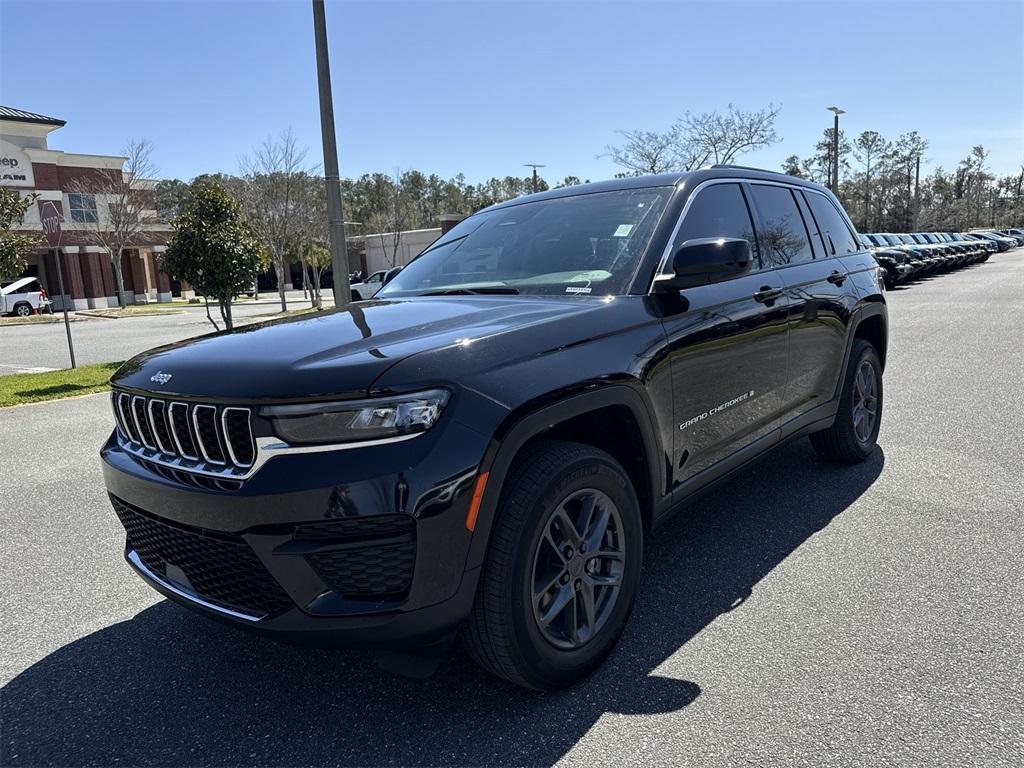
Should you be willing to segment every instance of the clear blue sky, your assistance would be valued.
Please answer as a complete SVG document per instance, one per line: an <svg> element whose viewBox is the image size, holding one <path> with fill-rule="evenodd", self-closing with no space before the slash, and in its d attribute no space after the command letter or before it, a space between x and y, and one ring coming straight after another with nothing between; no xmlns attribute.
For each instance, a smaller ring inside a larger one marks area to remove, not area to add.
<svg viewBox="0 0 1024 768"><path fill-rule="evenodd" d="M611 176L617 168L599 155L618 129L664 128L684 112L781 104L777 128L783 142L740 161L775 168L790 153L805 155L832 118L824 109L835 103L847 110L842 127L851 134L872 128L891 138L915 128L931 142L927 165L951 167L978 142L991 150L991 168L1004 174L1018 170L1024 158L1024 8L1023 2L755 3L352 3L327 0L342 175L415 168L448 176L461 171L471 180L528 172L521 163L543 162L548 180L573 174L594 180ZM267 135L291 127L315 165L321 156L310 2L60 2L0 0L0 103L64 118L68 125L50 137L52 148L116 154L128 138L149 138L162 176L186 178L205 171L238 171L238 159Z"/></svg>

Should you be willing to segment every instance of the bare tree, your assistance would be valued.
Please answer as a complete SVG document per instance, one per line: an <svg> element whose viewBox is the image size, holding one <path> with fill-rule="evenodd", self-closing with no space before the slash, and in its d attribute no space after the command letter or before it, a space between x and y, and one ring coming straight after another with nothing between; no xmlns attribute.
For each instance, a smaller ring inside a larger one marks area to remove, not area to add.
<svg viewBox="0 0 1024 768"><path fill-rule="evenodd" d="M108 254L114 271L120 308L126 307L124 282L121 257L126 249L150 243L148 231L158 221L152 197L157 170L151 159L152 147L146 140L131 140L125 150L125 160L123 168L96 169L69 184L69 193L86 196L75 224L82 227L83 238L87 243L99 247Z"/></svg>
<svg viewBox="0 0 1024 768"><path fill-rule="evenodd" d="M877 161L889 151L889 143L877 131L864 131L856 138L854 153L864 165L864 226L871 232L871 198L873 161Z"/></svg>
<svg viewBox="0 0 1024 768"><path fill-rule="evenodd" d="M320 243L311 242L305 250L305 263L308 267L312 277L311 289L313 297L313 306L319 309L323 309L321 286L323 275L332 264L330 251Z"/></svg>
<svg viewBox="0 0 1024 768"><path fill-rule="evenodd" d="M677 170L679 165L678 152L679 139L674 129L662 132L639 130L617 132L625 139L621 145L607 145L604 154L599 156L610 157L614 163L627 169L633 175L653 174Z"/></svg>
<svg viewBox="0 0 1024 768"><path fill-rule="evenodd" d="M312 307L323 308L320 296L320 281L326 268L330 266L329 251L327 264L314 264L310 259L313 246L322 247L329 239L325 179L319 176L304 176L301 184L297 187L296 203L298 210L298 219L294 239L294 253L298 254L302 270L304 288L309 287L309 296ZM310 272L315 277L314 282L308 279Z"/></svg>
<svg viewBox="0 0 1024 768"><path fill-rule="evenodd" d="M698 115L688 113L663 132L639 130L618 132L626 139L619 145L608 145L603 155L636 175L674 171L692 170L712 162L719 164L730 164L741 154L763 148L779 141L773 125L780 109L772 104L759 110L746 112L730 104L726 113L711 112Z"/></svg>
<svg viewBox="0 0 1024 768"><path fill-rule="evenodd" d="M408 227L412 212L401 182L402 174L397 168L384 192L383 199L379 201L379 206L371 213L369 224L371 230L375 230L390 267L396 266L398 251L401 244L402 232Z"/></svg>
<svg viewBox="0 0 1024 768"><path fill-rule="evenodd" d="M917 131L912 131L900 136L896 143L897 162L905 163L907 170L907 187L908 227L916 230L920 207L920 189L919 168L925 152L928 148L929 142L919 135Z"/></svg>
<svg viewBox="0 0 1024 768"><path fill-rule="evenodd" d="M711 162L718 164L732 164L739 155L769 146L780 140L773 127L780 110L773 104L755 111L744 111L729 103L726 113L711 112L698 115L686 114L673 129L682 140L681 147L688 164L683 170L689 170Z"/></svg>
<svg viewBox="0 0 1024 768"><path fill-rule="evenodd" d="M240 163L245 184L242 193L250 221L268 247L276 274L282 313L288 310L285 289L290 247L301 223L301 188L308 181L309 170L305 164L306 150L298 147L293 132L289 129L276 138L268 137L254 152L252 157L243 158Z"/></svg>

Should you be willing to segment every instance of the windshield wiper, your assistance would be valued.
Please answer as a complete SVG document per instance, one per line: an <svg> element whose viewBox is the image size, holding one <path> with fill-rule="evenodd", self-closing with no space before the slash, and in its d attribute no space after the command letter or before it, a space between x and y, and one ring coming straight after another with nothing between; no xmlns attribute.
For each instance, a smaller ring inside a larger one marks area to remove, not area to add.
<svg viewBox="0 0 1024 768"><path fill-rule="evenodd" d="M511 286L485 286L476 288L464 287L455 287L432 290L417 294L421 296L456 295L484 295L488 294L503 295L509 295L520 294L519 290Z"/></svg>

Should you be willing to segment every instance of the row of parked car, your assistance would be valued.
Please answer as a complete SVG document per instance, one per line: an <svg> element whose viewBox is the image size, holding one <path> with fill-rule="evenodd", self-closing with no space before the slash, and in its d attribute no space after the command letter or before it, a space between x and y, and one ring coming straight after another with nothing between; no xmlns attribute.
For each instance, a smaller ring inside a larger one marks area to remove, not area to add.
<svg viewBox="0 0 1024 768"><path fill-rule="evenodd" d="M877 262L884 268L886 285L891 288L899 283L940 272L944 272L987 260L991 254L1024 245L1024 230L1019 229L976 231L964 233L951 232L883 233L861 234L862 243L871 250Z"/></svg>

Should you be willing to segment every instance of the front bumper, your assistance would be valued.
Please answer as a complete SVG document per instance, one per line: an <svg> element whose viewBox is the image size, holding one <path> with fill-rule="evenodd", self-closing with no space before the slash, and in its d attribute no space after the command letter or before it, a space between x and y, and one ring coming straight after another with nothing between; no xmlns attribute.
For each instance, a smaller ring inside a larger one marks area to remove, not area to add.
<svg viewBox="0 0 1024 768"><path fill-rule="evenodd" d="M429 643L453 631L471 609L478 573L465 568L472 535L464 526L474 478L487 438L457 422L449 422L443 430L433 430L412 441L363 449L276 457L237 490L227 491L188 486L168 478L124 450L114 434L101 451L104 479L115 509L126 530L125 558L137 573L158 592L207 616L286 639L347 643L385 643L401 645Z"/></svg>

